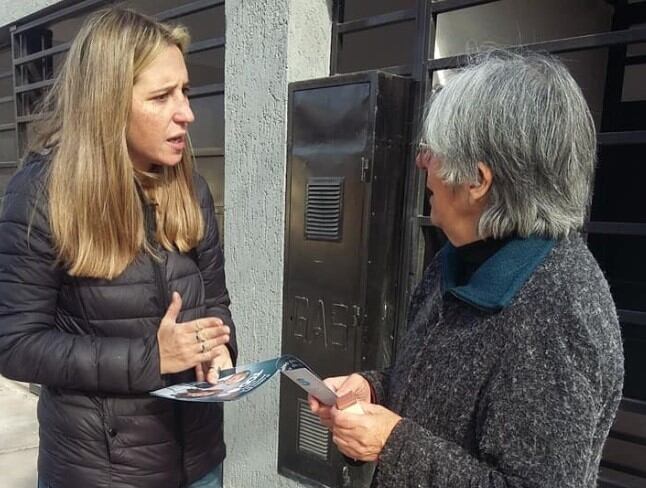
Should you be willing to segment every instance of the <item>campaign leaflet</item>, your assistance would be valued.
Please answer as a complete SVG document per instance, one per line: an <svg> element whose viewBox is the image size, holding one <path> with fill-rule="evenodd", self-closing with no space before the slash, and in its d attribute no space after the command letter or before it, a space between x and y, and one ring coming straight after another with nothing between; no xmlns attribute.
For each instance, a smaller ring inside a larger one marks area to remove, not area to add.
<svg viewBox="0 0 646 488"><path fill-rule="evenodd" d="M286 355L280 357L224 370L220 372L219 380L214 384L207 382L194 382L177 384L151 392L152 395L173 400L195 402L220 402L237 400L258 388L273 376L279 370L306 391L319 399L325 404L334 405L338 396L329 388L323 382L304 362L295 356Z"/></svg>

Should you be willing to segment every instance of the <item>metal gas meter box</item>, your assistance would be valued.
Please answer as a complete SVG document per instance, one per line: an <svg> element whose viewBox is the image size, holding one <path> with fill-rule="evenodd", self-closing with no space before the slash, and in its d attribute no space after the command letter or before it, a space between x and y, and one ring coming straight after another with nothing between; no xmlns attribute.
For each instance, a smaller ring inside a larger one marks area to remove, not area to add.
<svg viewBox="0 0 646 488"><path fill-rule="evenodd" d="M282 336L282 353L299 355L322 377L346 374L354 371L384 367L390 364L396 315L405 172L410 145L409 125L413 82L409 79L382 72L373 71L294 83L289 86L284 305ZM278 469L281 474L323 487L367 486L372 474L372 465L350 466L336 449L328 432L311 413L303 391L289 381L281 381Z"/></svg>

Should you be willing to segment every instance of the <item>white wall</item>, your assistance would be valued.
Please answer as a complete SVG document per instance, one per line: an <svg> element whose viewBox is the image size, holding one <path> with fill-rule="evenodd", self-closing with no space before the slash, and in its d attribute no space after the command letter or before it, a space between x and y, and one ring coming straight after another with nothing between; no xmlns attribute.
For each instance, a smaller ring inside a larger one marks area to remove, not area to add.
<svg viewBox="0 0 646 488"><path fill-rule="evenodd" d="M287 94L289 81L328 76L331 36L331 1L325 0L229 0L225 3L227 23L225 115L226 124L225 205L226 266L228 286L233 300L233 312L239 332L240 363L279 356L281 345L287 119ZM293 487L299 484L277 475L278 414L279 400L278 382L275 377L249 399L227 404L225 408L225 436L228 447L228 456L225 466L225 483L228 488Z"/></svg>

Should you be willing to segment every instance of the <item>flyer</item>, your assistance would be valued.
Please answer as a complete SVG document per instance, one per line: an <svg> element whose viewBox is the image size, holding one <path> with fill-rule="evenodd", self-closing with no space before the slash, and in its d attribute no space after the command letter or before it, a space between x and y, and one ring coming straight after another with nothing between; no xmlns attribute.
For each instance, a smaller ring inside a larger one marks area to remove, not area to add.
<svg viewBox="0 0 646 488"><path fill-rule="evenodd" d="M224 370L220 372L219 380L214 384L207 382L194 382L177 384L151 392L151 395L178 401L201 402L218 402L233 401L239 399L255 390L280 371L306 391L328 405L334 405L337 398L336 393L325 385L323 381L299 358L289 355L285 355L280 357Z"/></svg>

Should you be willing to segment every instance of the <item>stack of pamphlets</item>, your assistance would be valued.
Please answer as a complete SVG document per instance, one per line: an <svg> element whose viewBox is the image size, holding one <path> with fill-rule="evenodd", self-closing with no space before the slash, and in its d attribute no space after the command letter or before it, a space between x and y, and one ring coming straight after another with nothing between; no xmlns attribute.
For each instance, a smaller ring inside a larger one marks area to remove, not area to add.
<svg viewBox="0 0 646 488"><path fill-rule="evenodd" d="M337 394L325 384L302 360L293 356L286 355L280 357L220 371L219 380L214 384L207 382L196 382L176 384L162 389L151 392L151 395L174 400L196 402L220 402L236 400L253 391L263 384L279 371L326 405L335 405L337 400Z"/></svg>

